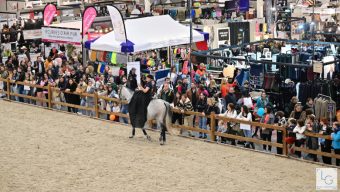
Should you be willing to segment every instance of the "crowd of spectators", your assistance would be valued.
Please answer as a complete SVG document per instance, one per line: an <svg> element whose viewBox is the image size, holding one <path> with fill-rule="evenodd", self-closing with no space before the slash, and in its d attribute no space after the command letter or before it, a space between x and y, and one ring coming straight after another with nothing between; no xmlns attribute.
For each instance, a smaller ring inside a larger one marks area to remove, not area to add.
<svg viewBox="0 0 340 192"><path fill-rule="evenodd" d="M190 126L195 126L205 130L210 129L211 124L209 116L212 112L223 117L234 118L250 122L255 121L267 124L273 124L286 127L288 131L288 138L285 138L289 144L289 152L296 157L320 161L329 165L333 160L329 157L318 158L315 154L304 154L298 151L294 151L294 146L316 150L320 149L324 152L329 152L333 149L336 154L340 154L340 128L339 123L334 117L332 125L327 117L315 119L313 98L309 98L305 104L299 103L297 98L293 97L290 104L284 109L279 111L271 103L264 90L258 98L251 97L249 93L249 82L245 81L243 85L239 85L231 79L222 79L221 84L217 84L212 76L205 69L205 65L201 64L190 74L185 75L176 73L176 69L172 67L170 73L161 86L156 87L156 82L153 82L153 92L154 98L160 98L170 103L175 108L179 109L182 113L173 113L172 123ZM132 69L127 75L126 69L120 68L118 76L114 76L110 67L106 66L104 72L98 74L97 65L89 63L84 66L76 59L67 59L64 52L53 48L48 57L38 56L34 62L28 57L19 62L17 55L13 54L4 63L0 64L0 78L11 80L11 92L45 99L49 98L47 90L24 85L16 84L16 82L22 82L44 86L50 85L53 89L51 97L54 101L65 102L76 105L91 107L95 106L94 97L78 95L71 93L86 93L91 94L96 93L100 96L119 98L119 86L125 86L133 90L138 88L136 70ZM257 127L222 120L216 122L215 131L252 138L257 138L270 142L274 140L281 144L283 139L282 131L277 131L269 128ZM118 103L99 99L99 109L114 112L120 112L128 115L128 108L126 104L122 105ZM249 148L255 149L256 145L251 142L244 142L222 137L217 137L218 142L239 145ZM65 107L58 105L53 105L57 109L94 117L94 111L88 110L79 110L73 107ZM48 106L46 102L36 101L16 96L11 96L12 100L43 106ZM209 139L207 134L189 131L180 133L204 139ZM318 133L331 136L332 140L306 136L306 132ZM275 152L270 145L256 146L267 152ZM182 114L186 111L200 112L203 116ZM128 118L117 117L113 120L124 123L128 123ZM0 83L0 89L7 91L7 83ZM101 114L101 118L109 119L109 115ZM275 153L282 154L282 149L277 148ZM340 160L336 159L336 165L340 166ZM1 97L7 97L3 93ZM142 77L142 85L144 80Z"/></svg>

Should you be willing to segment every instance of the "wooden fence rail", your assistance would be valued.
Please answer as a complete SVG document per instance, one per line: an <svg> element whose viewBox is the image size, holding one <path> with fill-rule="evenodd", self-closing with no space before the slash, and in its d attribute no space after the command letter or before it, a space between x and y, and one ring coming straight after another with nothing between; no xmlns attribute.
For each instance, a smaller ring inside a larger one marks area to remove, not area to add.
<svg viewBox="0 0 340 192"><path fill-rule="evenodd" d="M172 112L184 115L189 115L199 117L205 117L210 119L209 130L202 129L193 125L194 126L172 124L172 128L181 129L208 134L211 141L216 141L216 137L223 137L240 141L251 142L260 145L266 145L283 149L282 151L282 155L287 157L291 156L288 152L288 145L285 140L288 136L286 128L281 126L265 124L257 122L253 122L237 119L224 117L213 113L209 115L205 115L199 112L187 111L182 112L182 111L176 108L172 108ZM88 111L93 111L96 118L99 118L101 114L113 115L129 119L129 115L118 112L112 112L100 109L99 106L100 100L116 102L123 105L129 104L128 102L123 100L101 96L96 93L92 94L66 91L63 91L50 85L44 86L22 82L15 82L8 79L4 79L0 78L0 81L7 85L6 90L0 90L0 94L6 94L6 99L10 101L12 96L19 97L31 100L47 103L46 108L52 109L54 105L57 105L75 108ZM251 125L253 127L262 127L282 132L282 143L272 142L227 133L224 133L216 131L216 121L221 121ZM53 94L59 92L78 95L81 97L91 97L94 101L94 106L90 107L72 104L66 102L56 101L53 100ZM12 84L28 86L36 88L40 88L48 92L47 98L41 98L12 92L11 89ZM306 153L340 159L340 155L334 154L333 152L329 153L300 147L294 147L295 151L300 151ZM316 133L306 132L303 134L309 137L321 138L331 140L330 136Z"/></svg>

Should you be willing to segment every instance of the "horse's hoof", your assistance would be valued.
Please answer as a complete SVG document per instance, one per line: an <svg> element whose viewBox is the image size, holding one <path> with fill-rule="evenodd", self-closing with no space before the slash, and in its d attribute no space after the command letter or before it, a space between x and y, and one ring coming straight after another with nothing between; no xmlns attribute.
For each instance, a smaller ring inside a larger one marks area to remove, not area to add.
<svg viewBox="0 0 340 192"><path fill-rule="evenodd" d="M161 140L160 145L165 145L165 143L166 142L162 141Z"/></svg>
<svg viewBox="0 0 340 192"><path fill-rule="evenodd" d="M146 137L148 141L151 141L151 138L148 134Z"/></svg>
<svg viewBox="0 0 340 192"><path fill-rule="evenodd" d="M131 135L133 136L129 136L130 140L131 139L135 136Z"/></svg>

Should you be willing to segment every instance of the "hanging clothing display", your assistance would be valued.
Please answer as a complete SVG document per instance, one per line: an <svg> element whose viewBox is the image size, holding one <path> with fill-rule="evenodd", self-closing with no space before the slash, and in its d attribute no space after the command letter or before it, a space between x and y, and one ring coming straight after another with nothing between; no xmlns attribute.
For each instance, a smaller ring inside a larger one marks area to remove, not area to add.
<svg viewBox="0 0 340 192"><path fill-rule="evenodd" d="M333 74L335 71L335 64L330 64L326 65L322 68L324 68L324 78L330 80L333 78Z"/></svg>
<svg viewBox="0 0 340 192"><path fill-rule="evenodd" d="M333 117L336 113L336 103L331 99L323 97L317 97L319 98L315 98L314 102L315 104L314 110L316 118L316 119L323 118L329 118L331 114ZM334 107L329 107L332 106ZM332 109L331 111L329 110Z"/></svg>

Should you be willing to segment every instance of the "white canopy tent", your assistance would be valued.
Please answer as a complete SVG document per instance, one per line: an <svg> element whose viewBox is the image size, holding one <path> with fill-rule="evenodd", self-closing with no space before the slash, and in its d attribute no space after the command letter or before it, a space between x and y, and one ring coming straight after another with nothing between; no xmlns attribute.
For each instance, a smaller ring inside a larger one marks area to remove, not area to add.
<svg viewBox="0 0 340 192"><path fill-rule="evenodd" d="M133 52L137 52L155 49L172 46L186 44L190 44L190 28L181 24L174 20L168 15L164 15L160 16L157 16L125 20L125 25L127 40L133 44ZM124 42L119 42L115 40L114 30L113 31L99 38L90 44L90 49L95 50L102 51L117 52L121 52L121 44ZM193 42L199 42L205 40L204 35L197 31L193 29Z"/></svg>

